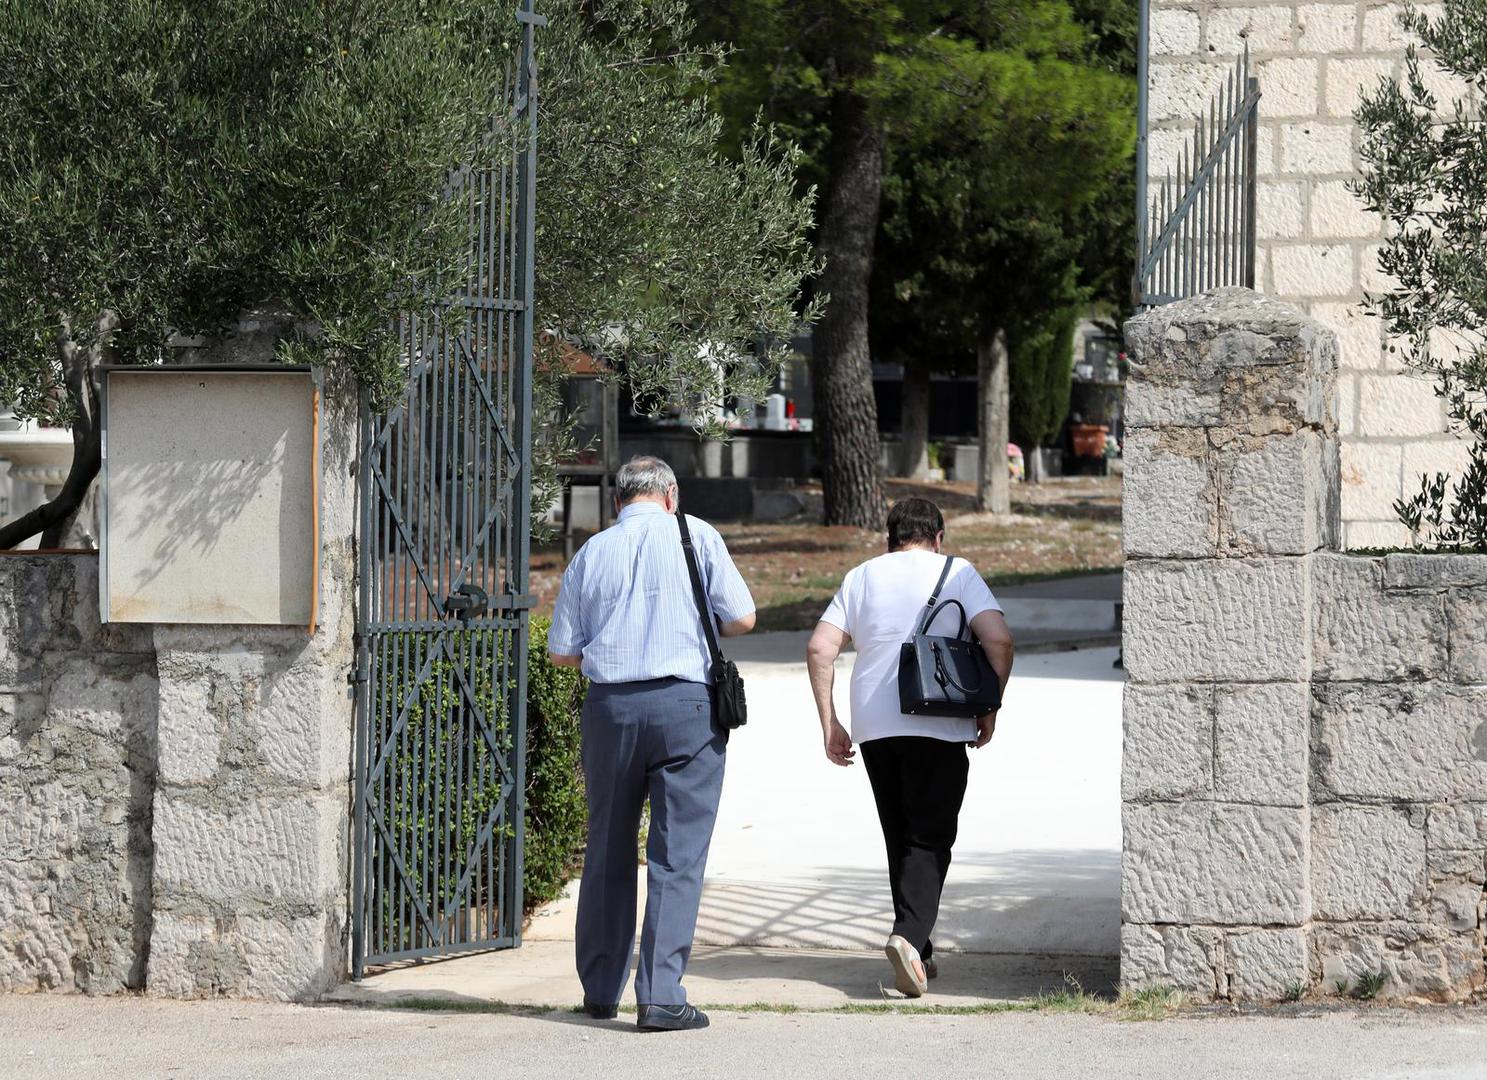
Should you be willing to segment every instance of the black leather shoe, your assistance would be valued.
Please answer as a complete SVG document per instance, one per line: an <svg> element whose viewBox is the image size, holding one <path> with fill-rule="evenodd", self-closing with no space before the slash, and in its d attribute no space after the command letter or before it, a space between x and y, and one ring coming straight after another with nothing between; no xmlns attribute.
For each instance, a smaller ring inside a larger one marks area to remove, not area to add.
<svg viewBox="0 0 1487 1080"><path fill-rule="evenodd" d="M927 980L932 980L937 978L938 970L936 960L932 957L922 959Z"/></svg>
<svg viewBox="0 0 1487 1080"><path fill-rule="evenodd" d="M700 1029L709 1027L709 1020L706 1014L689 1003L677 1006L651 1005L642 1005L638 1006L637 1025L640 1031L667 1031Z"/></svg>
<svg viewBox="0 0 1487 1080"><path fill-rule="evenodd" d="M583 1005L584 1010L589 1017L598 1020L607 1020L616 1018L618 1014L618 1004L605 1004L594 1002L585 997Z"/></svg>

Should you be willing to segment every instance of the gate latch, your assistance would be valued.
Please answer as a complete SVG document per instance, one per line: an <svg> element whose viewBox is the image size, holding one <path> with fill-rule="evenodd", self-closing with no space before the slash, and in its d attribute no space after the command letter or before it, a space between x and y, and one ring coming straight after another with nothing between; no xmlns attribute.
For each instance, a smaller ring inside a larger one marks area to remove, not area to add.
<svg viewBox="0 0 1487 1080"><path fill-rule="evenodd" d="M475 615L486 612L489 607L489 599L487 591L471 582L460 586L458 590L445 598L444 609L446 614L454 614L462 621L467 621Z"/></svg>

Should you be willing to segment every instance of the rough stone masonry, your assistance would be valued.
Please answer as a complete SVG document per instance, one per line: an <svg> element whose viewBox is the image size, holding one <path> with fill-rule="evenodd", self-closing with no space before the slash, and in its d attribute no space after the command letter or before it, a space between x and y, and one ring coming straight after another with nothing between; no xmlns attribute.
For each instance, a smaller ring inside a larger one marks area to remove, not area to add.
<svg viewBox="0 0 1487 1080"><path fill-rule="evenodd" d="M354 397L333 379L324 400L321 485L320 617L313 636L303 627L99 625L97 555L8 555L0 559L0 991L142 989L161 995L314 999L347 972L347 900L352 702L348 688L354 617ZM273 320L250 320L192 360L267 360L283 327Z"/></svg>
<svg viewBox="0 0 1487 1080"><path fill-rule="evenodd" d="M1382 981L1382 994L1459 1000L1483 990L1487 870L1487 556L1395 555L1368 557L1338 553L1337 343L1332 331L1278 302L1238 288L1149 311L1126 325L1132 361L1128 393L1124 523L1127 692L1125 697L1122 979L1128 986L1169 985L1212 999L1270 1000Z"/></svg>
<svg viewBox="0 0 1487 1080"><path fill-rule="evenodd" d="M150 627L102 627L97 620L97 557L16 555L0 558L0 991L67 990L102 993L144 987L151 911L153 850L151 831L158 679Z"/></svg>

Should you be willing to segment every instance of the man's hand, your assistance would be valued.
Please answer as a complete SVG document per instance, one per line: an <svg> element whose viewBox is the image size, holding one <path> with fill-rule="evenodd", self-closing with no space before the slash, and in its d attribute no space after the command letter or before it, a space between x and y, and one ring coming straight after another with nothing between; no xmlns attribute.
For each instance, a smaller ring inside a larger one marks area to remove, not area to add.
<svg viewBox="0 0 1487 1080"><path fill-rule="evenodd" d="M824 736L825 753L829 761L840 766L852 766L855 755L850 736L837 719L833 718L830 722Z"/></svg>
<svg viewBox="0 0 1487 1080"><path fill-rule="evenodd" d="M967 744L973 748L979 748L987 744L994 735L998 713L994 711L981 717L977 721L978 734L975 740Z"/></svg>

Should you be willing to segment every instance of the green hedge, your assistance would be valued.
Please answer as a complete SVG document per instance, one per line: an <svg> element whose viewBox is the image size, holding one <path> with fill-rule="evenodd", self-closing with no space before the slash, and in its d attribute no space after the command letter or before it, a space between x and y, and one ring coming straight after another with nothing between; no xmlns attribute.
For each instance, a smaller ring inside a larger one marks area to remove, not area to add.
<svg viewBox="0 0 1487 1080"><path fill-rule="evenodd" d="M555 667L548 660L547 643L548 619L534 617L531 622L528 676L527 761L524 870L525 911L555 898L578 869L584 845L587 813L580 763L580 710L587 684L576 669Z"/></svg>
<svg viewBox="0 0 1487 1080"><path fill-rule="evenodd" d="M411 674L422 669L433 635L419 632L400 635L392 645L401 662L388 665L384 694L407 712L407 733L378 780L375 795L401 861L397 874L407 880L432 884L438 906L448 905L459 886L459 867L449 867L442 852L464 850L476 838L480 825L505 796L500 767L486 739L475 737L465 713L464 696L455 673L466 672L473 698L487 719L497 751L504 756L512 750L506 692L496 685L494 659L507 645L507 631L472 631L449 634L444 644L453 656L432 662L423 683L413 684ZM527 748L523 915L559 894L580 864L586 829L586 805L580 765L580 711L587 683L575 669L554 667L547 657L548 619L533 618L531 625L528 673ZM415 947L415 927L392 893L382 897L381 923L390 949ZM469 884L469 907L478 909L496 901L486 894L487 881L480 877ZM447 807L451 779L459 777L460 802L451 813L430 813L428 807ZM373 868L374 878L392 875L391 868ZM511 836L510 823L502 826L501 835Z"/></svg>

